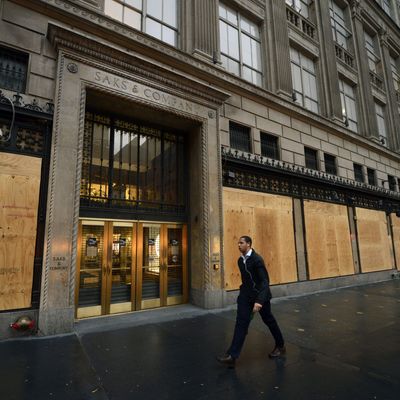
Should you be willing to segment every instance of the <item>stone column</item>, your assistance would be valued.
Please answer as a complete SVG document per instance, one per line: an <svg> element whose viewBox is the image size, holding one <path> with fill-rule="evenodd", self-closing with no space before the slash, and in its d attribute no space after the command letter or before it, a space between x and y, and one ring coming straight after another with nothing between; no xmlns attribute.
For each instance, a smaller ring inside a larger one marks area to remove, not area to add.
<svg viewBox="0 0 400 400"><path fill-rule="evenodd" d="M386 107L388 137L388 147L395 151L400 151L400 116L398 110L397 98L393 80L390 62L390 57L387 33L384 29L379 32L380 45L382 61L384 82L388 101Z"/></svg>
<svg viewBox="0 0 400 400"><path fill-rule="evenodd" d="M268 44L268 54L272 62L268 63L272 71L267 71L269 78L271 91L292 98L292 84L290 60L290 50L286 12L286 5L284 1L280 0L272 0L266 4L269 6L269 12L266 13L268 34L269 41Z"/></svg>
<svg viewBox="0 0 400 400"><path fill-rule="evenodd" d="M192 0L192 7L191 18L186 22L192 26L192 52L194 55L207 60L216 63L217 61L219 50L219 32L218 5L216 0Z"/></svg>
<svg viewBox="0 0 400 400"><path fill-rule="evenodd" d="M39 315L39 331L46 335L58 334L72 331L74 320L74 298L75 278L77 223L79 215L79 188L76 177L80 175L81 165L78 160L80 150L79 139L79 130L83 129L85 96L81 89L77 63L66 60L61 52L59 52L55 105L49 173L49 180L45 237L45 243Z"/></svg>
<svg viewBox="0 0 400 400"><path fill-rule="evenodd" d="M359 102L358 109L358 117L360 125L360 129L359 132L364 136L378 141L379 137L374 100L370 88L371 85L370 80L367 52L366 53L364 31L361 14L360 0L351 0L352 24L352 28L354 41L355 55L358 70L359 82L357 89Z"/></svg>
<svg viewBox="0 0 400 400"><path fill-rule="evenodd" d="M320 63L322 75L323 91L325 98L325 103L326 115L330 118L342 122L343 120L338 78L335 47L333 38L330 18L329 3L328 1L322 1L318 2L315 2L320 52Z"/></svg>

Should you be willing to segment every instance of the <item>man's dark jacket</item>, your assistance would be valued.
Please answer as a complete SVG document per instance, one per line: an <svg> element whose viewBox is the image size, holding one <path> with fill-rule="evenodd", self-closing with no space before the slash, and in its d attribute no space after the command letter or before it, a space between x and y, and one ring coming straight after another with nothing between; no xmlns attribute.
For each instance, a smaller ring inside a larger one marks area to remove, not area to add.
<svg viewBox="0 0 400 400"><path fill-rule="evenodd" d="M251 255L246 259L246 263L244 263L243 258L239 256L238 265L241 273L242 283L240 287L240 294L248 297L258 303L262 304L271 299L272 295L269 286L269 277L263 258L258 254L253 249Z"/></svg>

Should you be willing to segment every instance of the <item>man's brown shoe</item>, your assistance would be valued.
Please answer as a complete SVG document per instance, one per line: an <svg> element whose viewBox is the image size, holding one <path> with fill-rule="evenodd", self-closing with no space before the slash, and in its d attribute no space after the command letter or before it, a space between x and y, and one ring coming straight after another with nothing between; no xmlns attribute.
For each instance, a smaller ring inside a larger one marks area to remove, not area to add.
<svg viewBox="0 0 400 400"><path fill-rule="evenodd" d="M231 368L233 368L235 367L235 363L236 359L231 356L232 355L226 354L225 355L217 357L217 361Z"/></svg>
<svg viewBox="0 0 400 400"><path fill-rule="evenodd" d="M281 356L285 354L286 353L286 349L285 346L280 347L276 346L275 347L269 355L270 358L276 358Z"/></svg>

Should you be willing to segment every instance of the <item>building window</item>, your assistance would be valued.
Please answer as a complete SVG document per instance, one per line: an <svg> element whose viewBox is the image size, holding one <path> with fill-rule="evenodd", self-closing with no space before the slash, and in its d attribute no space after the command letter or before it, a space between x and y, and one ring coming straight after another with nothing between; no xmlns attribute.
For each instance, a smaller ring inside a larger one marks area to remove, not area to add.
<svg viewBox="0 0 400 400"><path fill-rule="evenodd" d="M381 105L376 102L375 101L375 106L376 116L378 128L379 139L382 145L387 146L387 135L385 119L385 113L384 106Z"/></svg>
<svg viewBox="0 0 400 400"><path fill-rule="evenodd" d="M281 158L279 156L278 137L265 133L261 132L260 134L261 140L261 154L266 157L278 160Z"/></svg>
<svg viewBox="0 0 400 400"><path fill-rule="evenodd" d="M376 171L374 169L368 168L367 167L367 172L368 184L374 186L378 185L377 184L376 179Z"/></svg>
<svg viewBox="0 0 400 400"><path fill-rule="evenodd" d="M229 122L230 145L231 148L247 152L251 152L250 128L237 124L233 122Z"/></svg>
<svg viewBox="0 0 400 400"><path fill-rule="evenodd" d="M377 73L377 64L379 63L380 59L378 55L375 38L366 32L364 32L366 49L367 53L369 69L374 72Z"/></svg>
<svg viewBox="0 0 400 400"><path fill-rule="evenodd" d="M354 163L353 162L354 175L355 181L359 182L364 183L364 174L362 165Z"/></svg>
<svg viewBox="0 0 400 400"><path fill-rule="evenodd" d="M16 51L6 48L0 47L0 88L11 90L20 93L25 93L27 74L27 68L29 56L27 54Z"/></svg>
<svg viewBox="0 0 400 400"><path fill-rule="evenodd" d="M286 4L287 4L298 12L303 16L306 18L309 18L309 5L310 1L308 0L286 0Z"/></svg>
<svg viewBox="0 0 400 400"><path fill-rule="evenodd" d="M334 175L337 175L336 158L336 157L326 153L324 153L325 171L326 173Z"/></svg>
<svg viewBox="0 0 400 400"><path fill-rule="evenodd" d="M343 80L339 78L339 84L342 109L343 120L345 123L352 131L357 132L358 128L357 116L356 107L356 101L355 97L354 88L347 83Z"/></svg>
<svg viewBox="0 0 400 400"><path fill-rule="evenodd" d="M399 59L399 57L396 58L391 55L390 58L390 62L392 73L393 80L395 89L397 92L400 92L400 69L398 65Z"/></svg>
<svg viewBox="0 0 400 400"><path fill-rule="evenodd" d="M305 56L300 52L294 48L290 48L291 67L293 87L293 94L295 102L312 111L318 114L318 101L316 77L315 65L312 59Z"/></svg>
<svg viewBox="0 0 400 400"><path fill-rule="evenodd" d="M392 16L392 9L391 0L381 0L381 5L385 12L390 16Z"/></svg>
<svg viewBox="0 0 400 400"><path fill-rule="evenodd" d="M317 150L312 149L307 147L304 147L305 159L305 164L306 168L312 169L314 170L318 170L318 154Z"/></svg>
<svg viewBox="0 0 400 400"><path fill-rule="evenodd" d="M262 81L261 51L260 50L261 44L259 28L257 25L246 18L239 13L220 3L219 8L219 17L221 57L222 64L228 71L245 79L257 85L262 86Z"/></svg>
<svg viewBox="0 0 400 400"><path fill-rule="evenodd" d="M388 175L388 178L389 190L394 191L396 191L396 180L394 176Z"/></svg>
<svg viewBox="0 0 400 400"><path fill-rule="evenodd" d="M329 0L330 8L331 23L333 35L334 40L342 47L348 51L348 40L351 36L351 31L346 27L345 14L345 10L338 6L334 0Z"/></svg>
<svg viewBox="0 0 400 400"><path fill-rule="evenodd" d="M143 125L137 121L130 121L99 114L87 112L85 121L81 184L81 205L109 208L142 209L148 212L184 212L186 199L185 146L184 138L181 134L148 125Z"/></svg>
<svg viewBox="0 0 400 400"><path fill-rule="evenodd" d="M141 30L150 35L160 40L173 46L177 46L178 30L178 0L105 0L104 7L105 14L136 29Z"/></svg>

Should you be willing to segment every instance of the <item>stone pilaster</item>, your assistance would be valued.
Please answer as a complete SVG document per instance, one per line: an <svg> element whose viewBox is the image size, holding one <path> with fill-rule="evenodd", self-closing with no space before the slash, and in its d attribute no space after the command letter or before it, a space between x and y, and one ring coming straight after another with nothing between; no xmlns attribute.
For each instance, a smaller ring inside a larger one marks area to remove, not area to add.
<svg viewBox="0 0 400 400"><path fill-rule="evenodd" d="M367 54L365 46L365 40L364 31L361 14L360 0L351 0L352 26L356 61L359 75L359 83L357 88L359 101L358 108L358 115L360 127L359 131L362 135L372 139L378 140L379 136L374 101L370 87L371 87L369 71L369 67L367 61Z"/></svg>
<svg viewBox="0 0 400 400"><path fill-rule="evenodd" d="M269 58L273 61L269 64L271 67L271 71L267 71L271 85L271 90L278 94L282 94L291 98L292 94L292 83L290 61L290 51L286 13L286 5L284 1L280 0L272 0L266 3L269 5L269 11L267 15L268 20L266 25L268 28L269 33L268 37L270 38L268 45L270 57Z"/></svg>
<svg viewBox="0 0 400 400"><path fill-rule="evenodd" d="M396 151L400 151L400 116L398 110L397 98L393 80L390 62L390 57L387 33L385 30L380 30L379 35L383 68L383 74L387 97L387 103L386 107L387 121L386 119L388 134L389 148Z"/></svg>
<svg viewBox="0 0 400 400"><path fill-rule="evenodd" d="M219 50L219 44L218 5L216 0L192 0L192 9L190 22L188 23L192 25L192 44L193 48L192 51L194 55L216 62L217 62L217 57Z"/></svg>
<svg viewBox="0 0 400 400"><path fill-rule="evenodd" d="M325 108L326 114L330 119L341 121L343 121L338 78L335 47L332 32L329 9L329 1L321 1L319 2L315 2L319 41L320 46L321 60L320 64L321 68L322 81L324 88L323 92L325 97Z"/></svg>

